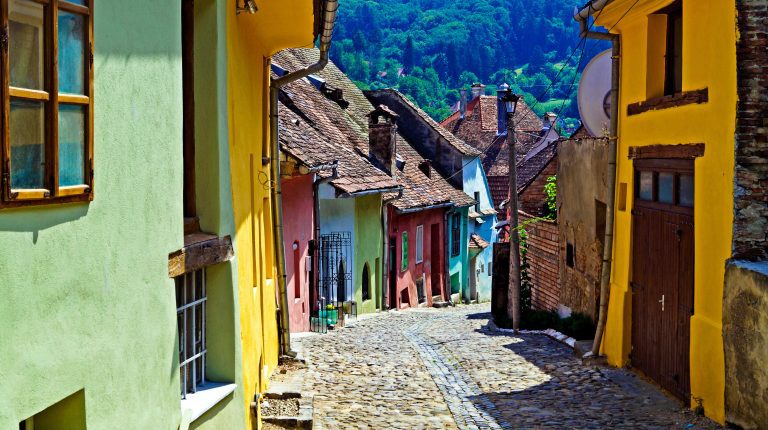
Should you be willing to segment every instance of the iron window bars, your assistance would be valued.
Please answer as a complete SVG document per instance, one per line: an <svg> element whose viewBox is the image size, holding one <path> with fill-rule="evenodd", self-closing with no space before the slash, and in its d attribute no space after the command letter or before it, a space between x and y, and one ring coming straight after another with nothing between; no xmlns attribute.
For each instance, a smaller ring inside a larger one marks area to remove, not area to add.
<svg viewBox="0 0 768 430"><path fill-rule="evenodd" d="M205 384L205 361L207 352L206 345L206 306L207 298L205 268L175 278L176 284L177 319L179 338L179 353L182 400L189 394L197 392L198 386Z"/></svg>

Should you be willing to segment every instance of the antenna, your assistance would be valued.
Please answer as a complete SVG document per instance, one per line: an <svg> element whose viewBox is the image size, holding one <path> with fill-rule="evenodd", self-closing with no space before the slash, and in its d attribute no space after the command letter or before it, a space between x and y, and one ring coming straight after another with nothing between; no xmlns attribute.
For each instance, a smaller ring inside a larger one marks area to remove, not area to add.
<svg viewBox="0 0 768 430"><path fill-rule="evenodd" d="M600 137L605 135L610 123L610 102L611 80L611 49L600 53L591 60L582 73L577 95L578 107L582 122L592 136Z"/></svg>

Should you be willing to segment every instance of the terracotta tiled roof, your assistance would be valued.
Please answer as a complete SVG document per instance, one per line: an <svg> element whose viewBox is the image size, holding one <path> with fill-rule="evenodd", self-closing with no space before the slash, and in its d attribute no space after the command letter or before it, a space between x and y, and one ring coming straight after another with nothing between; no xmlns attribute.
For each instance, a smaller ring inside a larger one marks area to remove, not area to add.
<svg viewBox="0 0 768 430"><path fill-rule="evenodd" d="M478 249L482 250L487 248L490 244L477 234L471 234L469 240L469 248L472 249Z"/></svg>
<svg viewBox="0 0 768 430"><path fill-rule="evenodd" d="M376 168L367 160L368 148L368 115L374 107L352 81L331 62L318 75L329 87L342 90L344 100L348 103L345 108L330 100L306 80L297 81L286 88L286 92L305 115L315 120L326 140L319 139L320 144L312 143L314 135L305 124L304 129L292 130L281 135L282 150L294 154L299 146L303 155L317 163L326 163L335 157L354 157L364 163L339 162L339 179L332 182L335 187L352 188L367 187L374 190L392 184L402 187L402 196L390 203L398 210L411 210L441 204L453 204L459 206L468 206L476 203L470 196L454 188L432 168L428 177L419 166L425 161L399 133L396 141L398 158L404 162L403 170L397 169L393 178ZM275 55L272 60L286 70L297 70L317 61L318 51L314 49L288 49ZM296 116L282 115L286 107L281 107L281 126L287 121L286 129L294 127ZM395 197L398 193L386 193L385 198ZM292 139L293 143L283 143L283 137Z"/></svg>
<svg viewBox="0 0 768 430"><path fill-rule="evenodd" d="M481 96L468 103L465 118L461 119L458 111L442 121L441 125L459 138L483 153L482 158L482 163L487 176L507 176L509 151L506 141L506 136L497 134L498 129L497 102L496 97L490 96ZM517 161L522 160L526 153L540 141L543 124L542 120L529 108L522 98L518 103L517 109L514 117L517 141L516 152Z"/></svg>
<svg viewBox="0 0 768 430"><path fill-rule="evenodd" d="M541 148L536 148L522 161L517 166L517 187L519 193L530 185L551 161L556 157L558 141L544 143Z"/></svg>

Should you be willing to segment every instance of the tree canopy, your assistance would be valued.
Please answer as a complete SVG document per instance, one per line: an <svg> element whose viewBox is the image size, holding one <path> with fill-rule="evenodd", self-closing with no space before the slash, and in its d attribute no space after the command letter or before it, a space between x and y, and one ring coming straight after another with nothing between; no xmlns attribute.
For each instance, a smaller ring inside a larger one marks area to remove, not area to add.
<svg viewBox="0 0 768 430"><path fill-rule="evenodd" d="M362 87L372 89L394 87L410 97L435 119L440 120L450 114L450 107L458 101L459 91L475 82L485 83L488 94L493 94L496 85L506 82L517 92L524 95L528 102L540 116L547 111L561 112L565 127L571 129L577 125L578 111L575 100L580 71L595 54L607 48L607 44L589 41L582 57L577 24L572 19L574 7L580 6L585 0L472 0L464 2L449 0L345 0L340 2L341 7L331 55L334 62Z"/></svg>

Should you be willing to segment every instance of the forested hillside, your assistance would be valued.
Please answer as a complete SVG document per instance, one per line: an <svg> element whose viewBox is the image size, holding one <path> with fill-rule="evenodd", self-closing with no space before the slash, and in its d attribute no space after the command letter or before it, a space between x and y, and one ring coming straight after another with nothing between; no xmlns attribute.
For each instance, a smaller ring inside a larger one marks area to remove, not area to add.
<svg viewBox="0 0 768 430"><path fill-rule="evenodd" d="M534 110L541 115L546 111L562 112L562 116L572 128L578 115L575 98L581 49L571 56L579 41L577 24L572 18L574 7L583 5L584 0L342 0L331 58L362 88L396 87L411 97L434 118L441 119L450 114L450 108L459 98L459 89L477 81L486 84L488 93L493 93L497 84L507 82L531 104L540 99ZM589 41L580 71L593 55L606 47Z"/></svg>

